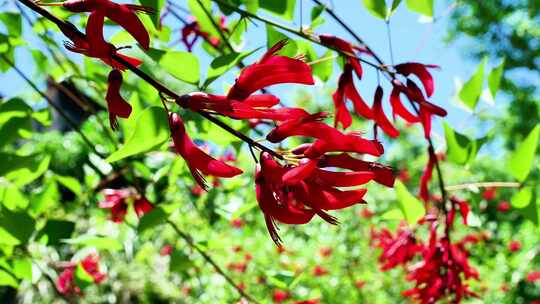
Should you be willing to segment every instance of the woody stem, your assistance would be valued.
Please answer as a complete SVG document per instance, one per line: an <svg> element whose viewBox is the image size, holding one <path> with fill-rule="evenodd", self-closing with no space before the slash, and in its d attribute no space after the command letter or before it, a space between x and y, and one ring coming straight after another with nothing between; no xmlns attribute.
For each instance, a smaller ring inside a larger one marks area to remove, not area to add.
<svg viewBox="0 0 540 304"><path fill-rule="evenodd" d="M229 275L227 275L223 269L203 250L194 242L192 237L179 228L174 222L168 220L167 222L175 231L188 245L190 247L199 253L204 259L207 262L213 267L215 271L223 277L227 282L231 286L238 291L239 294L251 302L256 304L260 303L250 295L244 291L241 287L237 285Z"/></svg>
<svg viewBox="0 0 540 304"><path fill-rule="evenodd" d="M249 137L239 132L217 118L209 114L202 111L194 111L206 119L247 143L248 144L261 150L269 153L277 158L282 159L281 155L269 148L253 140ZM134 73L142 79L151 85L157 90L175 99L179 99L182 97L177 94L153 78L149 75L125 60L116 54L112 54L111 57ZM31 0L17 0L29 8L57 25L61 29L72 33L83 39L86 39L86 35L78 30L73 25L58 18L46 10L42 8Z"/></svg>

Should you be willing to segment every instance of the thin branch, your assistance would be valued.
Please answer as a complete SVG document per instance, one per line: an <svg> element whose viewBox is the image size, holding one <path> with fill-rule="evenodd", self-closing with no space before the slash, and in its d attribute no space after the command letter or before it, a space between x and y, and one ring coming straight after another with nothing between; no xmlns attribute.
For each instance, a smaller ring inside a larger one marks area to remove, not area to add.
<svg viewBox="0 0 540 304"><path fill-rule="evenodd" d="M475 183L469 183L454 185L447 186L445 187L446 191L468 190L480 188L519 188L523 185L522 184L517 182L479 182Z"/></svg>
<svg viewBox="0 0 540 304"><path fill-rule="evenodd" d="M168 223L175 231L181 238L185 240L189 247L193 249L199 253L215 270L219 274L226 280L228 284L232 286L242 296L251 302L255 303L259 303L255 298L244 291L240 286L235 283L231 277L227 274L225 272L211 257L194 242L192 237L183 231L172 221L168 220Z"/></svg>
<svg viewBox="0 0 540 304"><path fill-rule="evenodd" d="M282 156L273 150L251 139L250 137L239 132L220 120L203 111L194 111L206 119L247 143L261 150L269 153L278 159L282 159ZM116 61L126 67L142 79L151 85L157 90L167 95L176 100L180 100L181 96L177 94L153 78L148 74L144 72L116 54L112 54L111 57ZM57 25L61 30L68 31L78 36L82 39L86 39L86 35L80 31L71 24L64 21L58 18L32 1L33 0L18 0L18 1Z"/></svg>
<svg viewBox="0 0 540 304"><path fill-rule="evenodd" d="M213 17L211 13L204 5L201 0L197 0L197 2L204 12L205 14L210 20L213 26L220 36L223 41L229 49L230 51L234 53L235 51L233 47L227 37L225 36L224 31L221 30L221 28L216 22Z"/></svg>

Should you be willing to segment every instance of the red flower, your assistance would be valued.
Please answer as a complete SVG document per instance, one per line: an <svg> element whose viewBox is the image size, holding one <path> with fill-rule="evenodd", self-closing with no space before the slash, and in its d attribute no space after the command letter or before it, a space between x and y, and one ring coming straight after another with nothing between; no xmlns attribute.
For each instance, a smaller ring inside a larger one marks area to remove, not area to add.
<svg viewBox="0 0 540 304"><path fill-rule="evenodd" d="M355 286L357 289L361 289L365 286L366 282L362 280L358 280L355 282Z"/></svg>
<svg viewBox="0 0 540 304"><path fill-rule="evenodd" d="M182 36L181 40L184 44L189 52L191 52L193 47L197 40L201 37L215 48L219 47L220 43L220 39L217 37L210 37L209 33L201 31L199 24L195 19L192 22L185 24L181 31ZM229 32L225 24L225 18L223 15L220 19L220 30L224 32ZM189 40L192 35L191 41Z"/></svg>
<svg viewBox="0 0 540 304"><path fill-rule="evenodd" d="M361 78L363 73L360 61L355 55L355 49L359 48L354 47L351 43L345 40L332 35L327 35L323 34L318 36L322 44L326 45L339 50L343 52L347 53L346 59L348 64L352 66L359 79Z"/></svg>
<svg viewBox="0 0 540 304"><path fill-rule="evenodd" d="M287 42L286 40L282 40L268 50L258 62L243 69L227 96L228 98L240 101L245 99L254 92L268 86L283 83L295 83L311 85L314 84L311 67L300 60L282 56L274 55L284 47Z"/></svg>
<svg viewBox="0 0 540 304"><path fill-rule="evenodd" d="M240 228L244 225L244 221L240 218L236 218L232 220L231 221L231 225L235 228Z"/></svg>
<svg viewBox="0 0 540 304"><path fill-rule="evenodd" d="M139 66L142 62L141 60L117 53L117 48L104 40L102 31L104 18L103 12L99 11L91 13L86 30L87 34L85 37L81 37L75 33L75 26L72 30L61 28L61 30L72 42L64 42L64 46L70 51L83 54L89 57L98 58L115 69L124 70L128 68L111 57L115 55L134 66Z"/></svg>
<svg viewBox="0 0 540 304"><path fill-rule="evenodd" d="M74 273L78 264L72 263L68 263L67 267L64 270L58 277L56 283L57 290L64 295L75 294L79 295L81 292L80 287L76 285L75 280ZM99 284L106 279L106 274L99 272L99 258L96 254L91 254L81 261L80 264L87 274L91 276L95 284Z"/></svg>
<svg viewBox="0 0 540 304"><path fill-rule="evenodd" d="M420 63L410 62L408 63L399 64L395 66L396 72L405 76L406 77L412 74L418 77L424 87L427 96L430 97L432 96L434 89L434 84L433 79L427 68L439 68L435 65L425 65Z"/></svg>
<svg viewBox="0 0 540 304"><path fill-rule="evenodd" d="M40 3L40 5L45 5L56 6L61 5L72 12L89 12L93 13L98 12L107 17L122 27L132 35L144 49L149 49L149 35L144 26L135 13L137 12L150 13L154 13L153 9L145 6L126 4L118 4L108 0L72 0L61 3ZM101 27L101 32L103 29L103 24Z"/></svg>
<svg viewBox="0 0 540 304"><path fill-rule="evenodd" d="M108 80L108 87L105 99L106 99L109 113L109 117L110 125L113 130L118 128L117 116L124 118L128 118L130 116L132 109L131 105L120 95L120 88L123 82L121 71L114 69L109 73Z"/></svg>
<svg viewBox="0 0 540 304"><path fill-rule="evenodd" d="M324 247L319 250L320 255L325 258L330 256L332 254L333 250L332 248L328 247Z"/></svg>
<svg viewBox="0 0 540 304"><path fill-rule="evenodd" d="M419 253L424 249L423 244L418 242L410 230L402 228L400 228L394 237L388 229L383 229L378 232L372 230L371 239L374 243L374 246L382 249L383 251L379 257L379 261L382 265L381 269L384 271L391 269L399 265L404 265L410 261Z"/></svg>
<svg viewBox="0 0 540 304"><path fill-rule="evenodd" d="M304 300L299 301L295 301L294 304L319 304L320 302L320 301L317 297L316 299Z"/></svg>
<svg viewBox="0 0 540 304"><path fill-rule="evenodd" d="M516 252L520 250L521 248L521 243L515 239L508 244L508 250L511 252Z"/></svg>
<svg viewBox="0 0 540 304"><path fill-rule="evenodd" d="M368 219L374 216L375 213L374 212L367 208L362 208L361 212L360 214L363 218Z"/></svg>
<svg viewBox="0 0 540 304"><path fill-rule="evenodd" d="M399 132L392 124L388 119L384 113L382 106L383 89L380 85L376 89L374 98L373 107L373 111L374 119L378 126L389 136L394 138L399 136Z"/></svg>
<svg viewBox="0 0 540 304"><path fill-rule="evenodd" d="M280 290L278 289L273 292L272 298L275 303L281 303L288 299L289 297L289 293L286 291Z"/></svg>
<svg viewBox="0 0 540 304"><path fill-rule="evenodd" d="M327 273L328 275L328 270L323 267L317 264L313 271L313 275L317 277L326 275Z"/></svg>
<svg viewBox="0 0 540 304"><path fill-rule="evenodd" d="M182 156L187 163L192 175L196 181L203 189L207 188L206 182L203 175L209 175L217 177L232 177L242 173L240 169L226 164L225 162L217 160L207 154L194 144L186 132L184 124L179 115L175 113L169 113L169 124L175 148L177 153Z"/></svg>
<svg viewBox="0 0 540 304"><path fill-rule="evenodd" d="M495 199L496 195L496 188L494 187L488 187L483 191L482 196L485 200L490 201Z"/></svg>
<svg viewBox="0 0 540 304"><path fill-rule="evenodd" d="M117 223L123 222L124 217L127 213L128 206L126 200L133 195L131 191L127 189L104 189L103 193L105 196L105 200L99 203L100 208L111 208L111 220Z"/></svg>
<svg viewBox="0 0 540 304"><path fill-rule="evenodd" d="M510 290L510 286L509 288L508 284L504 283L502 285L501 283L500 290L503 292L508 292Z"/></svg>
<svg viewBox="0 0 540 304"><path fill-rule="evenodd" d="M391 92L389 99L392 108L393 116L394 121L396 116L400 116L407 122L411 124L421 122L420 118L410 112L403 104L401 100L400 95L404 89L399 81L394 81L394 86Z"/></svg>
<svg viewBox="0 0 540 304"><path fill-rule="evenodd" d="M403 183L407 183L411 178L409 173L407 169L403 169L398 172L398 179L402 181Z"/></svg>
<svg viewBox="0 0 540 304"><path fill-rule="evenodd" d="M334 155L327 155L323 156L319 162L318 167L330 167L348 169L354 171L370 171L375 175L374 180L379 183L388 187L393 187L395 179L392 168L375 162L371 162L357 159L345 153Z"/></svg>
<svg viewBox="0 0 540 304"><path fill-rule="evenodd" d="M154 207L144 196L140 196L140 197L135 199L134 204L133 206L136 214L139 218L143 216L145 214L151 211Z"/></svg>
<svg viewBox="0 0 540 304"><path fill-rule="evenodd" d="M167 256L171 254L173 252L174 248L174 247L170 245L166 245L162 247L160 251L160 255L163 256Z"/></svg>
<svg viewBox="0 0 540 304"><path fill-rule="evenodd" d="M456 206L459 207L460 212L463 220L463 222L466 226L468 223L467 218L470 211L470 206L468 202L466 201L461 200L454 196L450 196L450 200L452 204L451 214L452 218L450 218L450 213L449 215L449 219L447 219L447 220L450 225L453 224L453 217L455 213Z"/></svg>
<svg viewBox="0 0 540 304"><path fill-rule="evenodd" d="M339 122L345 130L347 128L352 124L352 118L345 103L346 99L350 99L353 103L355 110L357 114L366 118L367 119L373 119L374 115L369 107L359 94L354 84L352 72L352 67L350 64L346 64L338 82L338 87L336 91L333 95L333 98L335 110L335 119L334 126L337 127Z"/></svg>
<svg viewBox="0 0 540 304"><path fill-rule="evenodd" d="M434 169L435 163L435 158L434 154L430 152L428 161L421 177L419 191L419 195L422 200L427 203L429 200L430 195L429 194L429 188L428 190L429 183L432 177L433 167Z"/></svg>
<svg viewBox="0 0 540 304"><path fill-rule="evenodd" d="M497 209L498 211L504 213L508 212L510 208L510 204L506 201L502 201L498 204Z"/></svg>
<svg viewBox="0 0 540 304"><path fill-rule="evenodd" d="M527 282L532 283L537 281L540 280L540 271L532 271L527 274Z"/></svg>

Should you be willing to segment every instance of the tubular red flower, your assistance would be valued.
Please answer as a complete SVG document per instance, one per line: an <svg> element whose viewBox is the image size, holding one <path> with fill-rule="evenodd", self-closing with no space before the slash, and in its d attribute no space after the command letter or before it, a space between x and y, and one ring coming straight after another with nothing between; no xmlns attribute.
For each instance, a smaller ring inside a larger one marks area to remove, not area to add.
<svg viewBox="0 0 540 304"><path fill-rule="evenodd" d="M403 91L402 86L394 85L389 100L392 108L394 121L397 115L401 117L405 120L410 123L415 123L420 122L420 118L409 112L402 102L399 94Z"/></svg>
<svg viewBox="0 0 540 304"><path fill-rule="evenodd" d="M232 177L241 174L242 170L229 165L222 161L217 160L207 154L194 144L186 132L184 124L179 115L175 113L169 113L169 124L176 152L184 158L194 178L200 186L206 189L207 187L206 182L203 175L209 175L217 177Z"/></svg>
<svg viewBox="0 0 540 304"><path fill-rule="evenodd" d="M56 281L56 287L59 293L66 295L80 295L81 291L80 287L76 284L74 275L77 265L76 263L69 262L64 270L59 275ZM85 272L89 274L92 278L94 283L97 284L101 283L102 281L106 279L106 274L99 271L99 257L95 254L91 254L84 258L80 263Z"/></svg>
<svg viewBox="0 0 540 304"><path fill-rule="evenodd" d="M104 189L103 193L105 196L105 200L99 203L99 208L111 209L111 220L117 223L121 223L127 213L128 206L126 201L132 194L130 190L124 189Z"/></svg>
<svg viewBox="0 0 540 304"><path fill-rule="evenodd" d="M134 205L133 206L136 214L139 218L143 216L145 214L153 210L154 206L143 196L141 196L134 201Z"/></svg>
<svg viewBox="0 0 540 304"><path fill-rule="evenodd" d="M429 158L425 168L421 177L419 191L419 195L422 200L427 203L429 200L429 191L428 186L430 181L432 177L432 173L435 163L435 157L433 153L429 153Z"/></svg>
<svg viewBox="0 0 540 304"><path fill-rule="evenodd" d="M142 23L135 13L137 12L154 13L153 9L145 6L128 4L120 4L107 0L71 0L69 1L63 2L63 6L67 9L73 12L89 12L94 13L99 11L113 21L122 27L131 34L144 49L149 49L149 35ZM103 26L101 26L101 31L103 31Z"/></svg>
<svg viewBox="0 0 540 304"><path fill-rule="evenodd" d="M348 62L353 68L359 79L361 79L363 71L359 59L355 57L355 53L353 45L349 42L345 40L332 35L323 34L318 36L322 44L335 48L348 54L346 57Z"/></svg>
<svg viewBox="0 0 540 304"><path fill-rule="evenodd" d="M404 266L423 250L424 246L421 242L417 241L412 232L408 229L400 227L394 237L388 229L383 229L379 232L372 230L371 236L371 240L376 248L381 248L383 251L379 257L379 261L382 265L381 270L385 271L396 267L397 266Z"/></svg>
<svg viewBox="0 0 540 304"><path fill-rule="evenodd" d="M121 72L118 70L113 70L109 73L108 80L108 87L105 99L106 99L109 113L109 117L110 125L113 130L118 128L117 116L124 118L128 118L130 116L132 109L131 105L120 95L120 90L123 80Z"/></svg>
<svg viewBox="0 0 540 304"><path fill-rule="evenodd" d="M346 153L335 155L326 155L322 157L319 163L319 167L329 167L342 168L360 172L367 171L374 173L374 180L379 183L388 187L393 187L395 179L392 168L375 162L370 162L357 159L353 157Z"/></svg>
<svg viewBox="0 0 540 304"><path fill-rule="evenodd" d="M388 135L395 138L399 136L399 132L392 124L387 118L383 111L382 104L383 90L381 86L378 86L375 92L374 100L373 105L373 109L374 119L378 126Z"/></svg>
<svg viewBox="0 0 540 304"><path fill-rule="evenodd" d="M411 62L406 63L395 65L396 72L405 76L406 77L412 74L418 77L418 78L422 83L428 97L432 96L434 89L434 84L433 79L427 68L438 68L438 66L432 65L426 65L419 63Z"/></svg>
<svg viewBox="0 0 540 304"><path fill-rule="evenodd" d="M268 86L277 84L288 83L294 83L310 85L314 84L311 67L304 62L300 60L282 56L275 55L288 41L282 40L275 45L265 53L259 62L251 65L242 70L242 72L229 92L227 97L235 100L242 101L254 92Z"/></svg>

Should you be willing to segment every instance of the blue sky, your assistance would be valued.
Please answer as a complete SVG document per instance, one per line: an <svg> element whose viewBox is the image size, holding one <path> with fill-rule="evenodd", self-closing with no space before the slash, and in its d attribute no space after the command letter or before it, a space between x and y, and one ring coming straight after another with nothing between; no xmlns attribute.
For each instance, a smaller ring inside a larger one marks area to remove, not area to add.
<svg viewBox="0 0 540 304"><path fill-rule="evenodd" d="M447 32L448 8L444 1L436 1L435 16L439 17L435 23L427 23L419 22L420 16L407 10L403 2L392 17L390 24L391 28L394 58L396 63L411 61L441 65L441 69L433 72L435 79L435 92L432 101L445 107L449 113L447 120L458 130L468 128L473 116L454 104L450 105L451 100L455 93L454 77L466 79L474 72L477 63L465 59L463 49L458 46L463 43L447 45L442 41ZM387 37L387 31L385 22L372 16L364 9L360 0L334 1L336 11L370 46L385 62L390 63L390 56ZM11 97L29 89L13 71L0 75L0 93L7 97ZM266 45L265 27L261 24L257 27L251 26L245 38L245 46L246 50ZM370 100L377 82L376 73L374 69L365 66L365 75L359 86L359 90L364 91L365 99ZM348 39L352 38L328 16L325 23L316 29L316 33L330 33ZM17 51L17 62L30 76L33 72L33 63L30 56L25 51ZM311 1L303 0L303 17L304 23L309 22L310 11L312 6ZM196 48L196 53L200 58L202 69L204 72L211 59L201 50ZM231 72L220 81L231 83L237 72ZM27 30L24 38L31 44L37 41ZM441 134L440 122L435 122L435 132ZM299 27L299 10L295 21L290 25ZM490 58L490 66L499 62L497 58ZM281 86L274 89L280 96L284 89ZM247 63L256 60L257 55L245 59ZM259 12L264 16L274 18L270 14ZM184 0L177 2L186 7ZM316 48L321 55L323 48ZM338 72L335 68L334 80ZM176 33L175 41L180 34ZM222 87L219 83L216 87ZM328 100L330 106L332 100Z"/></svg>

